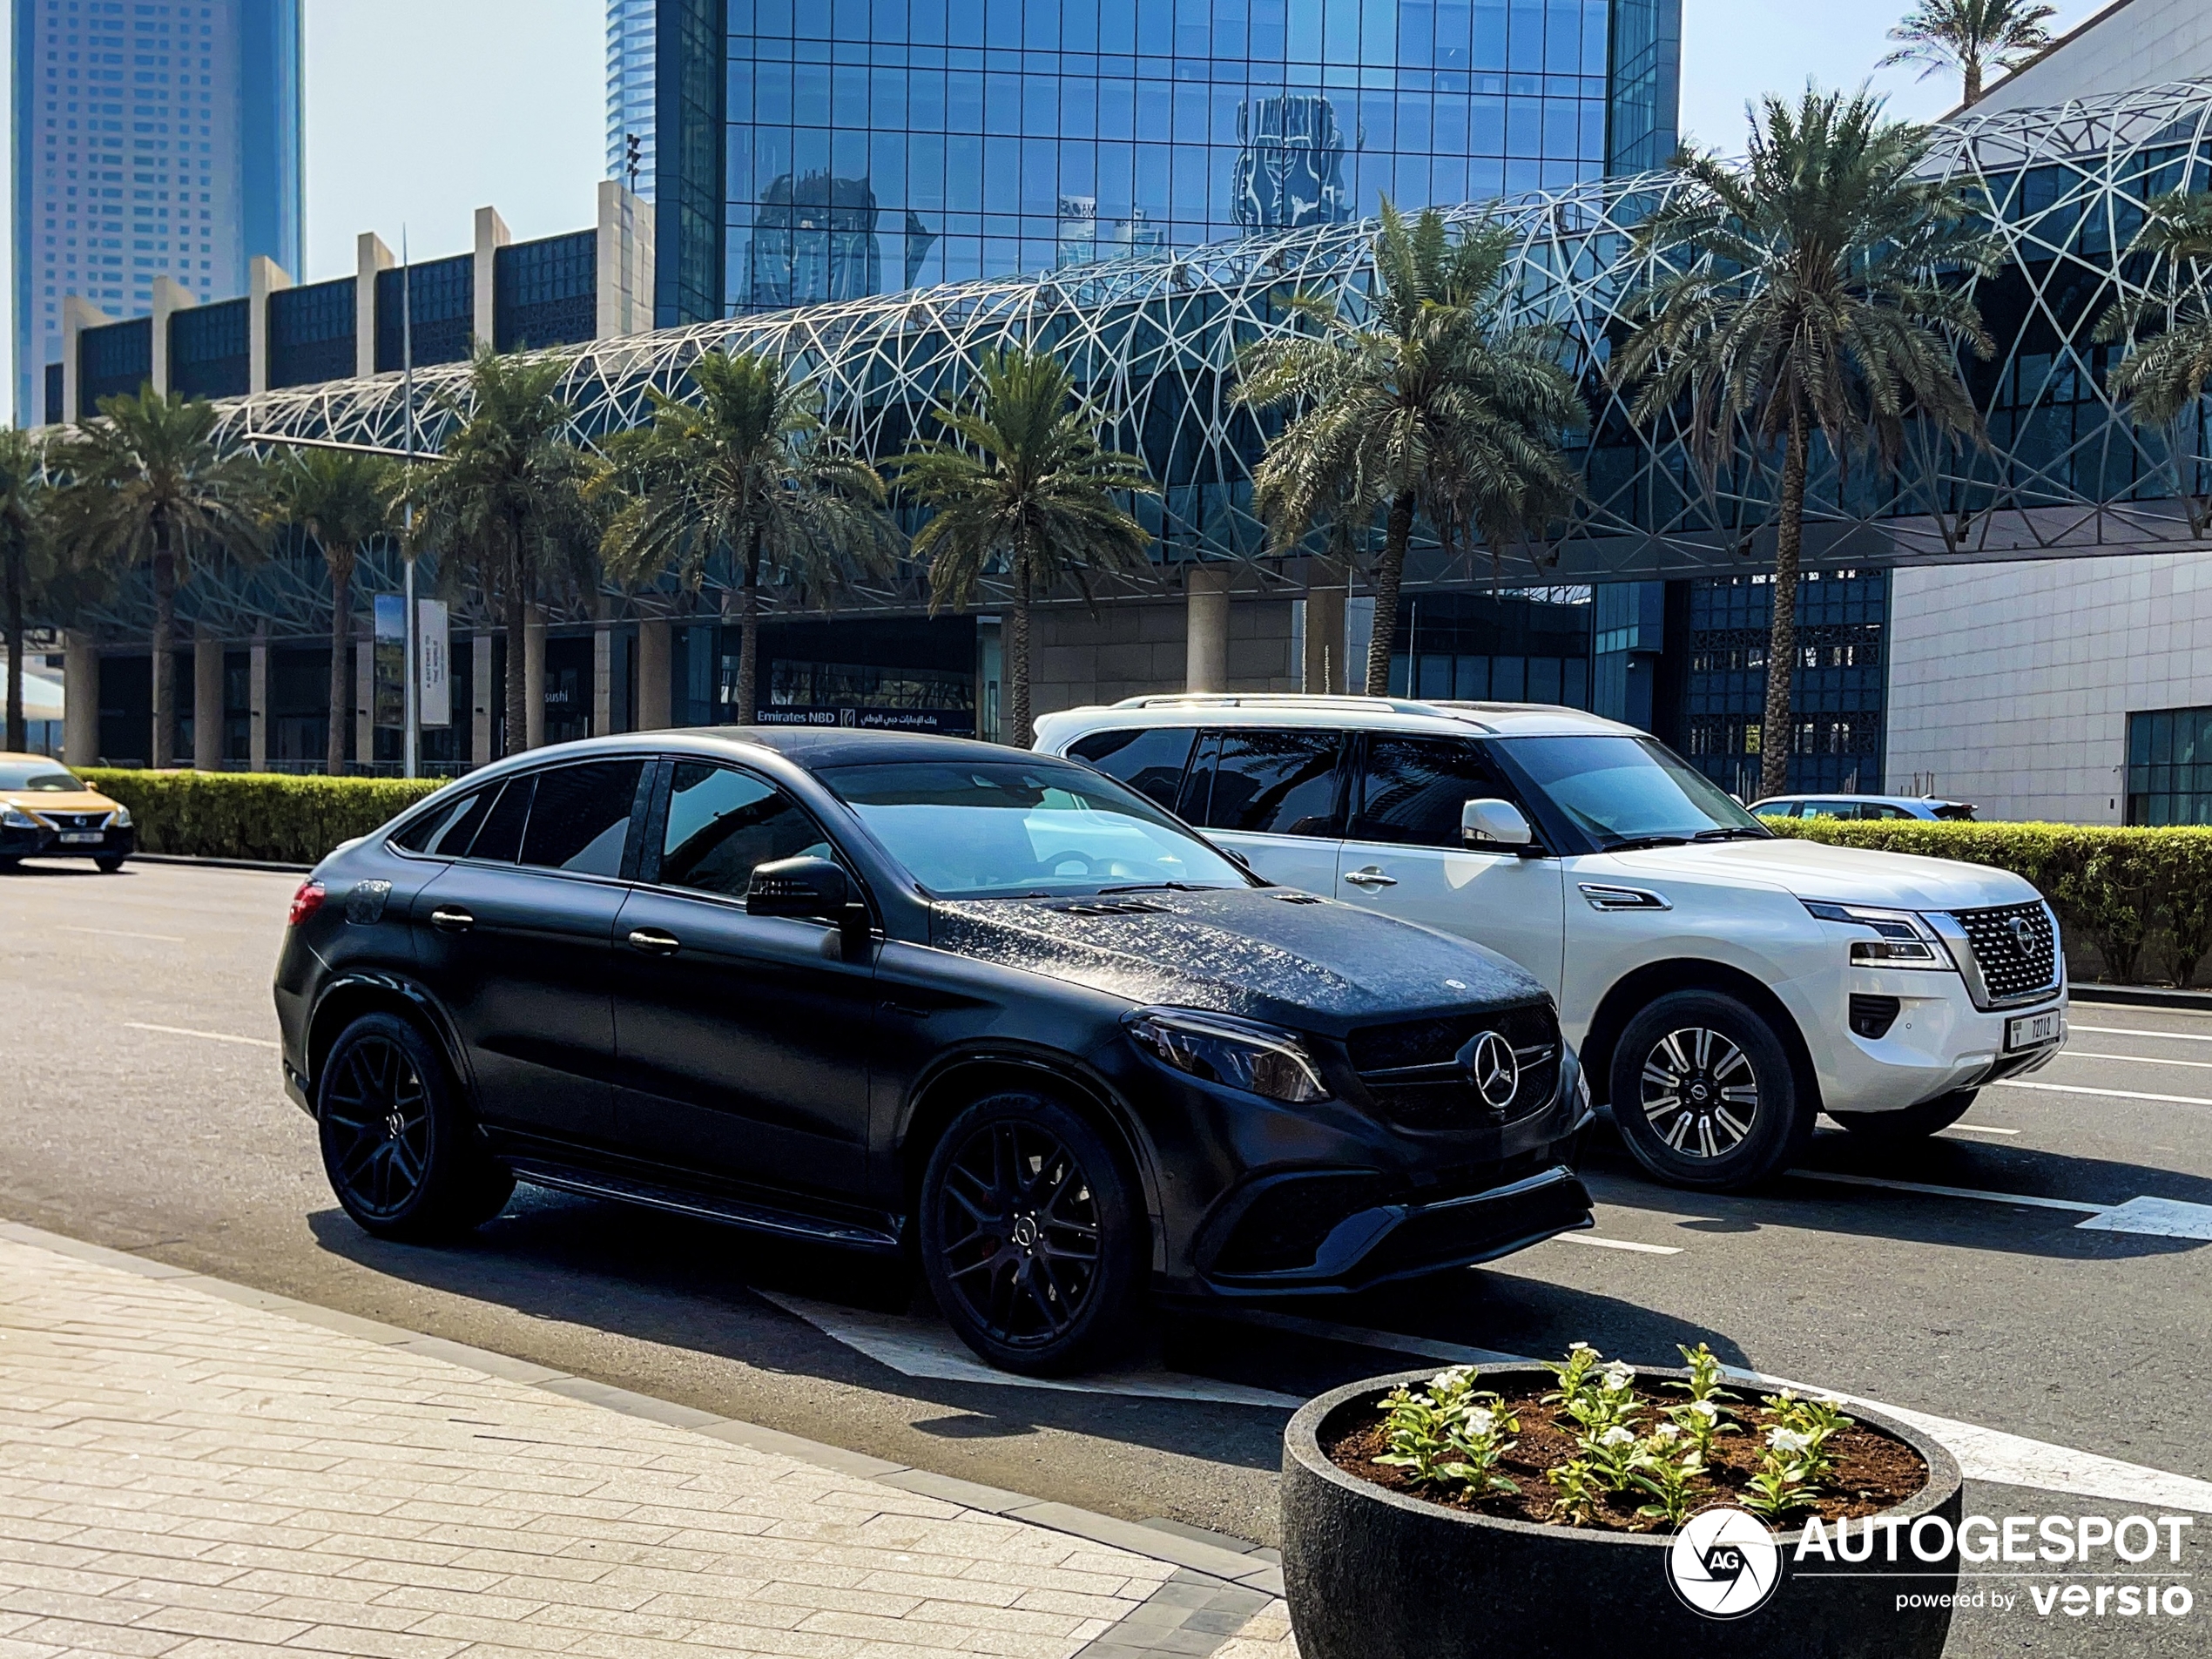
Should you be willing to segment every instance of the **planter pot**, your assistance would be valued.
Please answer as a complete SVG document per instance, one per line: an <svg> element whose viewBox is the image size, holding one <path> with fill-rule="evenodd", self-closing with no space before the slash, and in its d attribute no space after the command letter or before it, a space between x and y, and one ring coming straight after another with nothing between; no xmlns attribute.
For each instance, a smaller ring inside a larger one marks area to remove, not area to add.
<svg viewBox="0 0 2212 1659"><path fill-rule="evenodd" d="M1939 1659L1947 1635L1959 1566L1954 1537L1961 1512L1961 1474L1945 1449L1908 1426L1854 1405L1851 1416L1909 1445L1928 1466L1927 1484L1912 1500L1881 1513L1868 1561L1792 1561L1806 1527L1777 1534L1776 1588L1750 1611L1716 1616L1694 1609L1686 1595L1715 1600L1710 1587L1676 1589L1676 1538L1542 1525L1460 1512L1397 1494L1339 1470L1320 1447L1400 1383L1424 1383L1433 1369L1376 1379L1326 1393L1304 1406L1286 1428L1282 1496L1284 1573L1291 1618L1302 1659L1589 1659L1593 1654L1634 1654L1636 1659ZM1482 1370L1481 1386L1511 1394L1552 1376L1536 1366ZM1923 1542L1946 1552L1934 1562L1919 1560L1910 1547L1914 1521L1940 1516L1921 1530ZM1640 1379L1687 1379L1688 1372L1638 1367ZM1887 1561L1886 1528L1894 1521L1898 1561ZM1851 1523L1856 1551L1864 1522Z"/></svg>

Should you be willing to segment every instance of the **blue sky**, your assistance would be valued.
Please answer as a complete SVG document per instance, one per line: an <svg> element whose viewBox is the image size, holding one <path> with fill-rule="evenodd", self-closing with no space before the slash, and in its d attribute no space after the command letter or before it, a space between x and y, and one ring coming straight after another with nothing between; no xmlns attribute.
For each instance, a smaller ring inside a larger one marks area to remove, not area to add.
<svg viewBox="0 0 2212 1659"><path fill-rule="evenodd" d="M496 204L518 240L589 225L604 158L604 0L307 0L307 267L296 279L317 281L353 270L356 233L374 228L397 250L404 233L415 258L462 251L470 245L474 208ZM1870 77L1900 114L1932 118L1955 103L1956 88L1944 77L1917 82L1908 68L1874 71L1888 29L1908 0L1685 0L1683 128L1701 144L1735 152L1743 142L1743 101L1763 91L1798 89L1808 77L1851 86ZM2099 9L2104 0L2059 0L2059 27L2071 27ZM5 245L0 245L0 286L4 284Z"/></svg>

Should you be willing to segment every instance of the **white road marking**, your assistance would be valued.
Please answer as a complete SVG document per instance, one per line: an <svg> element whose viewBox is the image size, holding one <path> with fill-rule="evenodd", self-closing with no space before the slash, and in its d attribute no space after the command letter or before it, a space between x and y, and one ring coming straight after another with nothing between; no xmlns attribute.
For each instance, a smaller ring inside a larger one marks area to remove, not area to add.
<svg viewBox="0 0 2212 1659"><path fill-rule="evenodd" d="M278 1041L160 1024L127 1021L122 1022L126 1028L151 1032L186 1036L212 1041L276 1049L281 1048Z"/></svg>
<svg viewBox="0 0 2212 1659"><path fill-rule="evenodd" d="M1660 1245L1604 1237L1585 1232L1565 1232L1554 1236L1554 1241L1632 1252L1666 1256L1683 1253L1681 1247Z"/></svg>
<svg viewBox="0 0 2212 1659"><path fill-rule="evenodd" d="M2123 1062L2170 1067L2212 1069L2212 1062L2203 1061L2195 1062L2159 1057L2083 1051L2067 1049L2061 1057Z"/></svg>
<svg viewBox="0 0 2212 1659"><path fill-rule="evenodd" d="M765 1291L755 1292L818 1328L831 1338L903 1375L927 1379L1118 1396L1152 1398L1295 1410L1305 1402L1301 1398L1208 1379L1150 1370L1106 1372L1087 1378L1045 1379L1015 1376L988 1366L944 1325L934 1321L842 1307Z"/></svg>
<svg viewBox="0 0 2212 1659"><path fill-rule="evenodd" d="M1925 1184L1844 1173L1794 1168L1787 1172L1790 1176L1816 1181L1902 1190L1921 1194L2039 1207L2101 1216L2114 1206L2099 1204Z"/></svg>
<svg viewBox="0 0 2212 1659"><path fill-rule="evenodd" d="M2115 1231L2198 1240L2212 1240L2212 1205L2141 1196L2080 1224L2080 1229Z"/></svg>
<svg viewBox="0 0 2212 1659"><path fill-rule="evenodd" d="M1981 1086L2071 1094L2146 1102L2212 1106L2212 1098L2185 1096L2134 1090L2114 1089L2006 1079Z"/></svg>
<svg viewBox="0 0 2212 1659"><path fill-rule="evenodd" d="M2120 1035L2182 1041L2212 1042L2212 1035L2142 1028L2106 1028L2077 1024L2070 1024L2069 1032L2085 1032L2098 1035Z"/></svg>
<svg viewBox="0 0 2212 1659"><path fill-rule="evenodd" d="M1949 1127L1952 1132L2016 1136L2022 1132L2016 1129L1967 1123L1956 1123Z"/></svg>
<svg viewBox="0 0 2212 1659"><path fill-rule="evenodd" d="M2212 1483L1853 1395L1838 1393L1837 1398L1892 1415L1939 1440L1956 1458L1967 1478L2158 1508L2212 1514ZM1446 1362L1494 1366L1536 1363L1525 1357L1439 1341L1256 1310L1225 1310L1214 1316L1316 1338ZM1729 1366L1726 1372L1732 1379L1771 1387L1791 1386L1807 1393L1825 1394L1829 1390L1764 1373Z"/></svg>
<svg viewBox="0 0 2212 1659"><path fill-rule="evenodd" d="M162 942L187 943L187 940L181 936L57 924L51 930L92 935L128 938Z"/></svg>

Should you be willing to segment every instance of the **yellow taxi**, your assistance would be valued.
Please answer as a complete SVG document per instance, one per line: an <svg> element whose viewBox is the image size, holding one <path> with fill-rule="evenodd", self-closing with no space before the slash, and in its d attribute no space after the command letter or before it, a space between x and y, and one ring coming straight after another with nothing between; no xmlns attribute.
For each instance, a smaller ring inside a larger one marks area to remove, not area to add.
<svg viewBox="0 0 2212 1659"><path fill-rule="evenodd" d="M24 857L82 857L92 859L104 873L118 871L135 849L135 833L129 809L90 786L61 764L39 755L0 752L0 872L10 870Z"/></svg>

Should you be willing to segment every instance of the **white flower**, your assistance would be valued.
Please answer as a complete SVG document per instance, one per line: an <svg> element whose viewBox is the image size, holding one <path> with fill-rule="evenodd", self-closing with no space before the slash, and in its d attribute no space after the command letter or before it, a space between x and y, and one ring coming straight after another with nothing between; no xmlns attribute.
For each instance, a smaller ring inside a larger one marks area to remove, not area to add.
<svg viewBox="0 0 2212 1659"><path fill-rule="evenodd" d="M1474 1376L1474 1367L1456 1366L1441 1371L1428 1380L1431 1391L1447 1391L1458 1387Z"/></svg>
<svg viewBox="0 0 2212 1659"><path fill-rule="evenodd" d="M1622 1392L1629 1387L1633 1381L1635 1373L1631 1367L1616 1361L1608 1366L1602 1375L1603 1386L1610 1392Z"/></svg>
<svg viewBox="0 0 2212 1659"><path fill-rule="evenodd" d="M1568 1351L1570 1354L1579 1351L1589 1352L1595 1357L1597 1352L1587 1342L1576 1341L1570 1344Z"/></svg>
<svg viewBox="0 0 2212 1659"><path fill-rule="evenodd" d="M1633 1432L1627 1428L1617 1426L1605 1431L1600 1438L1600 1444L1604 1447L1612 1447L1633 1443L1636 1438Z"/></svg>
<svg viewBox="0 0 2212 1659"><path fill-rule="evenodd" d="M1488 1435L1493 1431L1496 1420L1495 1413L1487 1409L1477 1407L1471 1410L1467 1416L1467 1424L1471 1433L1477 1437Z"/></svg>
<svg viewBox="0 0 2212 1659"><path fill-rule="evenodd" d="M1688 1402L1687 1409L1710 1420L1716 1419L1718 1413L1717 1407L1712 1402L1703 1400Z"/></svg>
<svg viewBox="0 0 2212 1659"><path fill-rule="evenodd" d="M1654 1430L1652 1438L1661 1443L1670 1444L1680 1437L1682 1431L1678 1426L1669 1422L1658 1425Z"/></svg>
<svg viewBox="0 0 2212 1659"><path fill-rule="evenodd" d="M1769 1446L1774 1449L1787 1453L1802 1453L1811 1445L1811 1436L1778 1426L1770 1427L1767 1438Z"/></svg>

